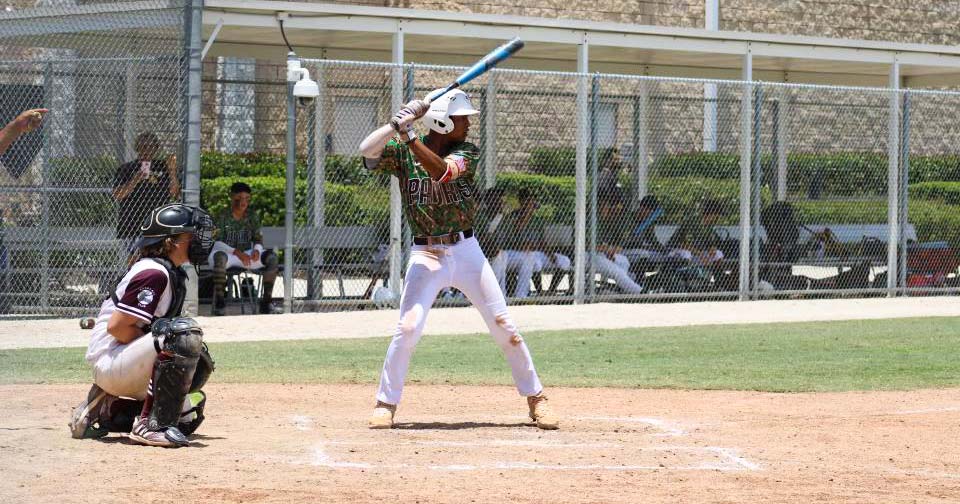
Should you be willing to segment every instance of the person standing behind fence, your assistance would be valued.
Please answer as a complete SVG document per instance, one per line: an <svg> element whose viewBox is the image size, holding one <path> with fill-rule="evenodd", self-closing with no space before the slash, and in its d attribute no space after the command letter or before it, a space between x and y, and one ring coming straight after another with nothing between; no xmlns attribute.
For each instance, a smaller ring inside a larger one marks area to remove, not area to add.
<svg viewBox="0 0 960 504"><path fill-rule="evenodd" d="M209 262L213 267L213 304L212 315L219 316L225 314L225 306L224 293L226 281L226 272L228 268L240 267L250 270L262 270L263 284L263 293L260 299L259 313L264 314L280 313L278 309L272 305L272 292L278 273L278 256L271 250L265 250L262 243L261 221L257 213L249 208L252 190L248 183L236 182L230 187L230 206L217 216L216 221L220 234L211 251Z"/></svg>
<svg viewBox="0 0 960 504"><path fill-rule="evenodd" d="M471 116L479 113L462 90L451 90L438 97L430 104L420 100L411 101L397 113L391 122L370 133L361 143L360 150L369 169L396 175L399 179L405 213L415 235L400 302L400 316L384 361L376 405L369 422L369 428L391 428L413 352L422 334L427 315L439 292L446 287L453 287L464 293L484 319L490 333L510 365L517 391L526 398L530 417L541 429L556 429L560 423L550 410L528 348L508 313L505 300L492 270L474 234L476 207L474 174L479 162L479 149L466 141ZM422 116L431 132L425 137L417 137L412 124Z"/></svg>
<svg viewBox="0 0 960 504"><path fill-rule="evenodd" d="M118 202L117 237L123 239L129 245L137 238L142 220L151 210L166 203L179 200L180 186L175 156L170 155L163 159L158 159L160 144L158 138L152 133L147 132L139 134L135 141L135 149L137 153L137 159L120 165L115 176L113 188L113 196Z"/></svg>

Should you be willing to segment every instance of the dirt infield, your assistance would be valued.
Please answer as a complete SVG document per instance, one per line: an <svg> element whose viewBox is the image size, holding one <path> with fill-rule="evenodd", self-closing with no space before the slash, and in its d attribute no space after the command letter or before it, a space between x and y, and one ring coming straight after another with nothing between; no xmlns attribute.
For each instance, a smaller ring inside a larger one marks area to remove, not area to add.
<svg viewBox="0 0 960 504"><path fill-rule="evenodd" d="M374 389L366 385L211 385L208 418L190 448L169 450L131 445L121 436L79 441L70 439L66 426L69 412L87 388L73 385L0 385L0 402L5 408L0 423L0 493L7 502L271 502L598 502L621 503L650 502L960 502L960 389L869 393L807 394L601 389L552 389L551 403L566 419L560 431L545 432L523 424L524 403L511 388L427 386L410 385L398 415L399 429L372 432L364 427Z"/></svg>

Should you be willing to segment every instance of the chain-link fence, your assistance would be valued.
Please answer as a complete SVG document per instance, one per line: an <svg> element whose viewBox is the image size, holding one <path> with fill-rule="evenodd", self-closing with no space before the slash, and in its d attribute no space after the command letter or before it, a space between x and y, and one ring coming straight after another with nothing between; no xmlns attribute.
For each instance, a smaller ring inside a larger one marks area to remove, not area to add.
<svg viewBox="0 0 960 504"><path fill-rule="evenodd" d="M507 70L494 70L464 88L481 114L472 118L468 139L481 154L472 174L478 206L474 229L510 302L633 301L944 293L958 291L957 262L960 167L954 111L960 109L960 93L930 92ZM291 170L294 228L286 233L288 87L285 66L251 59L207 59L203 71L201 203L215 215L228 216L232 209L231 186L240 181L251 187L251 208L260 217L263 244L283 257L289 244L294 266L277 281L273 296L289 295L294 311L394 306L413 236L403 217L404 201L390 176L365 168L357 144L405 102L446 84L461 68L312 60L303 62L320 86L320 98L296 109L296 155ZM153 131L165 152L176 153L182 138L182 64L153 53L137 58L5 62L4 81L23 96L12 109L47 105L53 110L40 133L25 137L8 152L5 167L2 314L88 312L108 279L123 269L123 237L118 235L117 170L123 161L136 159L137 134ZM466 304L461 292L442 291L439 304ZM201 300L212 299L213 283L201 276ZM234 295L240 297L244 280L232 278ZM138 196L140 213L153 204ZM153 164L170 166L162 155Z"/></svg>
<svg viewBox="0 0 960 504"><path fill-rule="evenodd" d="M26 110L49 109L40 128L22 135L0 157L0 315L48 315L86 313L95 310L126 265L126 249L135 235L145 212L161 203L180 198L182 174L177 161L183 145L184 28L185 12L183 2L159 0L129 2L40 2L27 8L8 7L0 16L0 42L4 56L0 66L0 122L8 125L3 134L18 137L24 123L13 119Z"/></svg>
<svg viewBox="0 0 960 504"><path fill-rule="evenodd" d="M479 205L474 228L510 302L807 297L949 291L956 283L956 240L950 233L951 182L958 179L948 108L960 95L875 89L496 70L469 84L466 89L481 114L472 119L468 138L482 153L473 175ZM306 64L322 87L316 105L298 108L298 153L306 158L297 174L296 255L292 294L297 307L389 305L397 301L390 281L401 277L412 237L406 223L396 224L404 205L391 192L389 177L365 170L356 150L361 138L384 122L402 102L444 85L460 68L310 60ZM450 289L441 293L438 304L465 304L462 294Z"/></svg>

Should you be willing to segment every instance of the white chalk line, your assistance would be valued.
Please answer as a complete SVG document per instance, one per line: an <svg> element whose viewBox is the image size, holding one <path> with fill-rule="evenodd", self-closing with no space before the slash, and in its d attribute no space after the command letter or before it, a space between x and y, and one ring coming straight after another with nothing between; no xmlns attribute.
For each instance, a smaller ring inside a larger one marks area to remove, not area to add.
<svg viewBox="0 0 960 504"><path fill-rule="evenodd" d="M687 433L681 428L677 427L662 419L650 417L622 417L600 416L578 416L568 418L573 421L600 422L605 422L625 424L641 424L648 425L661 431L661 433L652 435L656 437L676 437L683 436ZM293 415L291 420L296 428L303 431L310 430L313 424L313 419L305 415ZM452 417L432 417L430 420L435 422L441 420L446 421L455 419ZM529 417L506 416L498 418L507 418L511 420L516 420L520 419L529 421Z"/></svg>
<svg viewBox="0 0 960 504"><path fill-rule="evenodd" d="M648 425L663 431L663 436L668 436L675 437L685 435L685 430L674 426L670 426L666 421L657 418L643 417L619 417L597 416L581 416L571 418L572 420L583 421L599 421L617 423L636 423Z"/></svg>
<svg viewBox="0 0 960 504"><path fill-rule="evenodd" d="M912 410L900 410L893 413L895 415L907 415L926 414L937 413L956 412L960 411L960 405L955 407L948 407L932 408Z"/></svg>
<svg viewBox="0 0 960 504"><path fill-rule="evenodd" d="M562 443L545 440L523 440L496 439L484 441L455 441L433 440L404 440L390 441L390 445L410 445L444 447L526 447L549 448L618 448L623 446L622 444L601 442L595 443ZM325 445L382 445L383 441L326 441Z"/></svg>
<svg viewBox="0 0 960 504"><path fill-rule="evenodd" d="M313 420L310 416L302 415L291 415L291 420L295 427L296 428L301 431L308 431L312 429L313 424Z"/></svg>
<svg viewBox="0 0 960 504"><path fill-rule="evenodd" d="M372 445L381 443L358 441L330 441L314 446L311 464L315 466L340 469L428 469L438 471L469 471L514 469L567 471L590 470L617 471L655 470L669 470L692 471L704 470L729 472L734 471L760 471L761 466L735 454L733 449L718 447L661 446L640 448L639 451L680 451L713 453L726 459L730 464L713 464L707 463L689 466L639 465L613 465L597 464L555 465L521 462L496 462L488 464L468 464L422 465L402 463L398 464L373 464L336 461L326 452L325 445ZM477 442L456 442L424 441L401 443L433 446L512 446L513 441L500 439L511 444L504 444ZM561 446L556 444L541 444L540 447L556 447ZM599 444L581 444L574 447L595 446Z"/></svg>

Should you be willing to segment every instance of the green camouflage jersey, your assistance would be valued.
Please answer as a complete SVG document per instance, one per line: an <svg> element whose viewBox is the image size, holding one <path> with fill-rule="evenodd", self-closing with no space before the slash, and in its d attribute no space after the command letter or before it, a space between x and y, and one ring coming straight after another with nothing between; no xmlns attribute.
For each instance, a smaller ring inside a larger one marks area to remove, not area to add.
<svg viewBox="0 0 960 504"><path fill-rule="evenodd" d="M477 206L475 199L474 172L479 159L479 151L475 145L465 142L455 144L444 159L450 168L441 181L434 180L415 158L406 144L392 139L387 144L377 164L371 169L384 173L396 175L399 179L404 208L414 236L434 236L464 231L473 227Z"/></svg>
<svg viewBox="0 0 960 504"><path fill-rule="evenodd" d="M254 243L262 243L261 224L259 217L256 212L248 208L246 218L237 221L233 216L231 209L228 207L221 212L216 218L215 223L218 228L217 242L218 240L234 248L238 248L242 251L252 248Z"/></svg>

